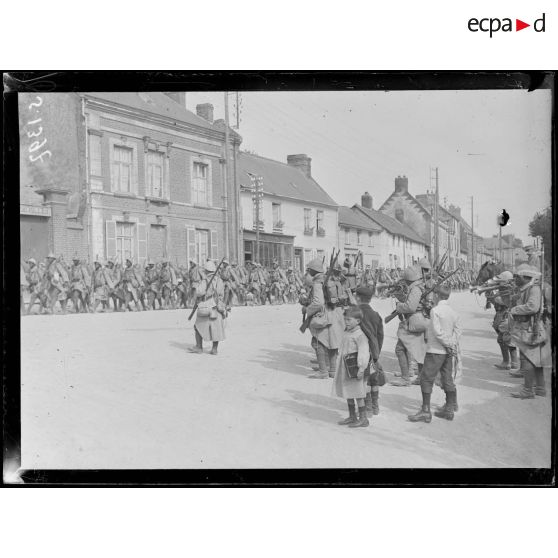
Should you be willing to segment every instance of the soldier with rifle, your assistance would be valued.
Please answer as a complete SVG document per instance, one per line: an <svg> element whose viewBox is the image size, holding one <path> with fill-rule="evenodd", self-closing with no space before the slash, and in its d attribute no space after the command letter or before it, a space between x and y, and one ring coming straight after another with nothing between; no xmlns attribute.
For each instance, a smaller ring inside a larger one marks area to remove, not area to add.
<svg viewBox="0 0 558 558"><path fill-rule="evenodd" d="M332 253L327 273L325 274L321 258L315 258L308 263L307 270L308 281L311 285L311 291L305 301L306 305L305 319L300 329L303 334L308 327L312 335L312 347L315 349L318 363L318 371L308 377L315 379L323 379L334 376L336 364L337 354L344 333L344 320L342 310L336 298L331 298L327 286L332 275L339 254L338 250L336 254Z"/></svg>
<svg viewBox="0 0 558 558"><path fill-rule="evenodd" d="M422 278L417 267L409 267L404 270L395 311L384 320L387 324L396 314L400 320L397 332L398 340L395 349L395 353L398 360L402 376L391 384L395 386L410 386L413 374L418 374L420 365L424 363L425 347L424 329L410 327L410 322L414 317L422 317L423 305L423 294L425 290Z"/></svg>
<svg viewBox="0 0 558 558"><path fill-rule="evenodd" d="M227 311L224 301L224 284L219 274L223 264L224 257L216 268L214 261L207 260L204 267L206 275L197 287L197 301L188 319L190 319L196 314L194 329L196 345L188 350L193 353L203 353L203 340L212 342L211 355L217 355L219 341L225 340L225 320L227 316Z"/></svg>

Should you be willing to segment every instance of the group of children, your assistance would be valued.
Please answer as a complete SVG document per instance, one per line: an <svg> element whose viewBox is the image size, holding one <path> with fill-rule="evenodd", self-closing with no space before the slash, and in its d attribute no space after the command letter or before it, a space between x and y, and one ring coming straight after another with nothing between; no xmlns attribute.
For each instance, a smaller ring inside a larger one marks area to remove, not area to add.
<svg viewBox="0 0 558 558"><path fill-rule="evenodd" d="M357 304L344 309L345 329L338 355L333 385L333 394L347 401L349 416L338 423L353 428L369 426L368 414L379 415L379 387L385 383L383 371L378 360L383 342L383 327L381 316L369 306L374 291L366 287L359 287L356 292ZM459 342L461 331L459 317L447 303L452 289L442 284L435 290L434 307L431 311L426 336L426 357L420 371L420 381L422 396L422 406L418 413L407 418L412 422L431 422L430 399L435 379L440 373L440 383L446 394L446 403L435 415L452 421L457 405L457 397L454 379L455 359L459 351Z"/></svg>

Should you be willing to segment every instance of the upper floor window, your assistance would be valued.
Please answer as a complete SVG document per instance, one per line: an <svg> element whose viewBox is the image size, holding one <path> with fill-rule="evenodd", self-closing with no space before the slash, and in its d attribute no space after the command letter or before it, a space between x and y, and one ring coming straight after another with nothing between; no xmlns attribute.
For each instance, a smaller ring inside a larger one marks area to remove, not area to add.
<svg viewBox="0 0 558 558"><path fill-rule="evenodd" d="M362 244L362 235L360 230L357 230L357 244L360 245Z"/></svg>
<svg viewBox="0 0 558 558"><path fill-rule="evenodd" d="M127 193L132 193L132 175L133 153L133 149L119 145L113 145L111 179L112 190Z"/></svg>
<svg viewBox="0 0 558 558"><path fill-rule="evenodd" d="M163 153L149 150L147 154L147 186L149 194L154 197L160 198L164 197L164 157Z"/></svg>
<svg viewBox="0 0 558 558"><path fill-rule="evenodd" d="M350 243L350 229L346 228L345 230L344 228L344 243L347 245L351 244Z"/></svg>
<svg viewBox="0 0 558 558"><path fill-rule="evenodd" d="M317 210L316 213L316 226L318 230L323 229L324 229L324 211L322 210Z"/></svg>
<svg viewBox="0 0 558 558"><path fill-rule="evenodd" d="M311 209L307 208L304 208L304 231L308 231L313 228L311 224Z"/></svg>
<svg viewBox="0 0 558 558"><path fill-rule="evenodd" d="M373 245L373 235L370 231L368 234L368 246L372 247Z"/></svg>
<svg viewBox="0 0 558 558"><path fill-rule="evenodd" d="M193 167L192 190L192 204L209 205L208 201L208 165L200 162L194 162Z"/></svg>
<svg viewBox="0 0 558 558"><path fill-rule="evenodd" d="M281 204L279 203L272 203L272 209L273 227L276 228L281 228L283 224L282 220L281 219Z"/></svg>

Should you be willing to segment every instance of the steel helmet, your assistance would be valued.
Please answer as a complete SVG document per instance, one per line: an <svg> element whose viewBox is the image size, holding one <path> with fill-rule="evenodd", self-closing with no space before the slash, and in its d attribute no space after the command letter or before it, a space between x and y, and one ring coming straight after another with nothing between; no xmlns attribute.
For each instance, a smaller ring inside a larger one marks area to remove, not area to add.
<svg viewBox="0 0 558 558"><path fill-rule="evenodd" d="M431 269L431 265L429 261L425 258L421 258L423 259L420 259L418 263L419 263L420 268L429 269Z"/></svg>
<svg viewBox="0 0 558 558"><path fill-rule="evenodd" d="M498 280L503 281L508 281L513 279L513 275L512 272L508 271L504 271L498 275L497 278Z"/></svg>
<svg viewBox="0 0 558 558"><path fill-rule="evenodd" d="M319 258L315 258L308 263L307 266L308 269L315 271L319 273L323 273L324 272L322 260Z"/></svg>
<svg viewBox="0 0 558 558"><path fill-rule="evenodd" d="M412 282L419 280L421 277L420 273L418 269L414 267L407 267L403 272L403 279L407 281Z"/></svg>
<svg viewBox="0 0 558 558"><path fill-rule="evenodd" d="M210 260L208 260L207 262L206 260L204 267L205 271L210 272L214 272L216 271L216 267L214 262Z"/></svg>
<svg viewBox="0 0 558 558"><path fill-rule="evenodd" d="M29 258L27 261L27 263L31 264L36 265L36 260L33 258Z"/></svg>

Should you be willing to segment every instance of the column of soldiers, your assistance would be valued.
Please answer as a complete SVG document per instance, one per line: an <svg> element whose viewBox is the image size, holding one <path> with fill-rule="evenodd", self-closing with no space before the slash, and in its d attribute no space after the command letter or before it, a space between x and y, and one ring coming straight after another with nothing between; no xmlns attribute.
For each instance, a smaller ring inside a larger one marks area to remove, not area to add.
<svg viewBox="0 0 558 558"><path fill-rule="evenodd" d="M149 260L143 268L128 258L122 265L114 259L104 262L97 260L91 264L75 256L69 266L62 257L49 253L44 262L37 263L33 257L21 266L22 312L29 314L38 307L38 313L74 312L139 311L162 309L192 308L196 298L196 290L205 277L205 270L192 259L188 266L172 264L168 259L155 263ZM268 268L256 262L247 261L244 266L225 261L219 274L225 285L225 302L228 307L239 305L294 304L307 292L303 273L292 267L282 268L276 259ZM347 257L336 272L351 292L361 286L371 288L382 298L388 296L390 288L401 280L403 272L400 268L387 269L382 267L372 269L370 265L357 267L357 258L352 259ZM454 290L467 288L471 281L464 270L451 279L450 287ZM25 308L23 293L28 292L29 301Z"/></svg>

